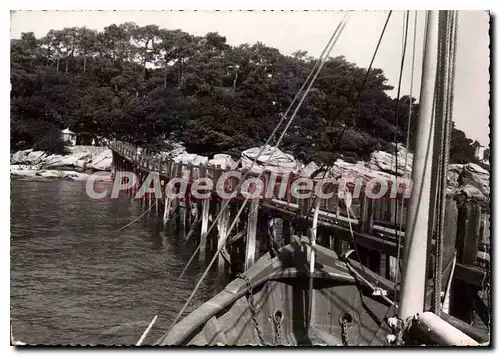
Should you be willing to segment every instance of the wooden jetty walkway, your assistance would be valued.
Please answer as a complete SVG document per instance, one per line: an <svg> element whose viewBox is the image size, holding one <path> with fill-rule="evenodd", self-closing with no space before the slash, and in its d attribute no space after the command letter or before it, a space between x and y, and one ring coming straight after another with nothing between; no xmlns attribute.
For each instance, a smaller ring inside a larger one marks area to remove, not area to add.
<svg viewBox="0 0 500 356"><path fill-rule="evenodd" d="M138 179L135 186L127 190L128 195L135 196L147 176L152 172L159 175L163 194L160 200L148 192L140 199L142 204L149 206L154 213L163 216L164 223L173 222L186 238L198 239L200 260L204 260L209 252L222 248L217 265L220 271L230 268L231 273L246 271L260 256L269 251L275 251L289 242L292 235L307 235L312 223L314 197L298 200L290 192L292 182L301 177L291 175L286 182L278 177L271 196L249 200L246 209L228 238L226 239L230 225L244 198L238 191L229 199L223 200L215 191L207 192L208 199L197 199L190 194L190 187L198 178L209 178L215 183L221 175L228 171L219 166L186 164L162 159L129 143L115 142L109 146L113 153L113 175L118 178L121 172L134 172ZM369 199L362 189L358 199L353 199L351 214L334 193L330 199L320 199L316 243L333 250L340 256L353 247L352 234L356 242L360 263L367 267L373 283L378 282L377 274L396 283L398 247L398 232L401 238L401 248L399 252L402 257L405 226L406 199L400 193L394 200L386 196L379 199ZM484 214L478 202L472 201L457 202L451 195L447 203L443 266L443 285L447 284L456 250L457 257L452 288L467 291L469 297L451 301L451 308L463 321L473 319L472 309L482 314L481 319L488 318L486 314L488 308L476 297L490 275L480 265L488 255L484 252L483 233ZM186 194L174 199L165 196L164 189L170 180L175 178L184 178L187 182ZM211 222L219 213L224 202L230 205L222 214L212 234L207 234ZM233 191L238 185L238 178L230 177L224 182L226 190ZM261 178L266 193L271 177L266 171ZM383 289L399 288L396 284ZM247 177L257 177L255 173L249 173ZM427 262L432 263L432 253ZM226 240L226 246L219 246ZM242 175L249 172L241 170Z"/></svg>

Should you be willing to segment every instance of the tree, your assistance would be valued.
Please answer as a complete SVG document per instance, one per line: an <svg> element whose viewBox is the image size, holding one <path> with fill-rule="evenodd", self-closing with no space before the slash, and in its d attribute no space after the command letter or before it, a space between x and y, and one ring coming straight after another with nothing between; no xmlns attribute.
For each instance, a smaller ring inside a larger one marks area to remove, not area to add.
<svg viewBox="0 0 500 356"><path fill-rule="evenodd" d="M467 138L464 132L455 128L455 124L456 123L452 122L452 127L450 147L449 158L450 156L450 163L467 163L476 161L474 156L475 148L471 139Z"/></svg>
<svg viewBox="0 0 500 356"><path fill-rule="evenodd" d="M277 50L262 43L229 46L225 37L217 33L196 36L180 30L162 29L155 25L141 26L130 22L107 26L101 31L75 27L49 31L46 36L38 39L31 33L23 33L20 39L11 40L11 148L45 147L57 151L58 130L69 127L87 142L95 138L118 139L160 150L164 140L171 136L183 141L190 152L204 154L226 153L237 155L249 147L263 144L278 123L314 66L316 59L299 50L291 55L284 55ZM366 158L375 150L383 149L395 140L406 144L407 129L410 124L410 149L418 118L418 104L414 98L402 96L399 101L398 126L395 126L397 100L388 96L387 91L392 89L381 69L373 68L370 73L343 57L328 58L282 141L281 148L307 160L331 163L339 157L353 161ZM453 162L472 161L473 153L472 143L462 131L453 129L450 156ZM55 148L48 147L49 137L54 138ZM283 124L271 144L275 144L283 128ZM409 117L410 103L412 107L411 121Z"/></svg>

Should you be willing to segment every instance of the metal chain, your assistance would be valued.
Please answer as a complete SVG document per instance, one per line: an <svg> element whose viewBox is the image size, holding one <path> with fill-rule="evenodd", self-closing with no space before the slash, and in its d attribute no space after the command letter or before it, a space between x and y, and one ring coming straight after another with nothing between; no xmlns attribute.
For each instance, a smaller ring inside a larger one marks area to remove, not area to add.
<svg viewBox="0 0 500 356"><path fill-rule="evenodd" d="M276 328L275 341L275 345L277 345L281 344L281 330L283 322L283 316L281 312L276 311L274 315L274 320Z"/></svg>
<svg viewBox="0 0 500 356"><path fill-rule="evenodd" d="M342 341L344 346L348 346L348 335L347 331L348 327L347 321L343 320L341 325L342 329L341 338L342 336Z"/></svg>
<svg viewBox="0 0 500 356"><path fill-rule="evenodd" d="M343 346L349 346L348 332L349 326L349 325L352 321L352 317L351 315L347 313L343 313L340 317L341 329L341 335Z"/></svg>
<svg viewBox="0 0 500 356"><path fill-rule="evenodd" d="M258 338L261 343L261 344L265 345L260 328L258 322L256 318L256 310L253 296L251 283L247 277L244 274L238 273L236 277L242 279L245 281L247 288L247 299L249 304L249 308L251 313L253 322L256 330Z"/></svg>

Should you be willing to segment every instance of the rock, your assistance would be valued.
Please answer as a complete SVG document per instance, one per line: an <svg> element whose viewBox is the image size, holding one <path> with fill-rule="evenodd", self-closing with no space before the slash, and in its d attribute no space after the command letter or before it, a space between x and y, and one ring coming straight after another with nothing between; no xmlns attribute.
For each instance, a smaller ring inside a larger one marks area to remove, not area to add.
<svg viewBox="0 0 500 356"><path fill-rule="evenodd" d="M68 148L69 153L65 155L52 154L47 156L46 152L29 150L19 151L12 155L11 160L11 164L26 164L40 167L44 169L55 169L72 168L82 171L89 165L93 168L99 170L111 170L112 152L106 147L82 146L72 146Z"/></svg>
<svg viewBox="0 0 500 356"><path fill-rule="evenodd" d="M311 176L319 167L315 162L311 162L307 164L307 165L300 169L299 174L302 177L311 177Z"/></svg>
<svg viewBox="0 0 500 356"><path fill-rule="evenodd" d="M106 149L92 159L88 166L89 167L96 170L105 171L110 171L112 166L112 158L113 160L112 152L110 149Z"/></svg>
<svg viewBox="0 0 500 356"><path fill-rule="evenodd" d="M92 175L94 178L94 182L110 182L114 181L112 179L111 173L106 171L100 171L92 174Z"/></svg>
<svg viewBox="0 0 500 356"><path fill-rule="evenodd" d="M220 165L222 169L235 169L237 164L236 163L231 157L230 155L226 154L215 154L213 159L212 159L207 162L211 165L216 166Z"/></svg>
<svg viewBox="0 0 500 356"><path fill-rule="evenodd" d="M89 175L88 174L72 171L64 171L63 179L71 180L76 181L86 181L89 177Z"/></svg>
<svg viewBox="0 0 500 356"><path fill-rule="evenodd" d="M11 158L11 164L21 164L27 162L27 158L30 152L31 154L32 150L33 149L27 149L29 150L25 150L19 151L13 154Z"/></svg>
<svg viewBox="0 0 500 356"><path fill-rule="evenodd" d="M296 173L298 170L297 162L293 156L285 153L278 149L272 151L274 147L267 145L253 166L251 171L255 173L261 173L267 161L266 171L277 173ZM255 147L250 149L249 149L242 152L242 169L250 169L254 160L259 154L263 147Z"/></svg>
<svg viewBox="0 0 500 356"><path fill-rule="evenodd" d="M182 153L174 158L174 162L177 163L189 164L190 162L192 165L196 165L207 164L208 162L208 157L202 156L195 154Z"/></svg>
<svg viewBox="0 0 500 356"><path fill-rule="evenodd" d="M81 160L76 160L73 164L75 168L79 168L79 171L84 171L86 169L87 165L87 160L79 159Z"/></svg>
<svg viewBox="0 0 500 356"><path fill-rule="evenodd" d="M452 187L456 187L455 188L459 186L459 178L463 171L463 164L449 164L448 167L447 176L448 186Z"/></svg>
<svg viewBox="0 0 500 356"><path fill-rule="evenodd" d="M467 187L467 186L474 187L480 191L483 195L489 197L490 193L490 175L488 171L473 163L470 163L463 165L463 170L459 177L458 181L460 186ZM471 187L467 189L471 192Z"/></svg>
<svg viewBox="0 0 500 356"><path fill-rule="evenodd" d="M83 181L88 179L89 175L87 174L77 172L73 171L48 170L42 170L35 173L37 174L35 175L40 176L46 178L54 178L71 180L78 181Z"/></svg>
<svg viewBox="0 0 500 356"><path fill-rule="evenodd" d="M403 176L405 171L406 149L403 145L398 145L397 160L398 160L397 164L398 168L396 172L396 156L394 153L390 153L383 151L376 151L372 153L370 159L368 167L373 170L380 171L392 174L397 174L399 176ZM413 158L413 154L408 152L408 158L407 156L408 163L406 167L407 174L411 175L412 166Z"/></svg>
<svg viewBox="0 0 500 356"><path fill-rule="evenodd" d="M23 177L28 178L35 178L39 177L44 178L50 178L65 179L79 181L83 181L87 179L90 175L73 171L49 170L39 170L35 169L31 166L16 165L12 165L10 168L11 175ZM104 180L105 177L102 178L97 180Z"/></svg>
<svg viewBox="0 0 500 356"><path fill-rule="evenodd" d="M349 163L342 160L338 159L335 163L333 167L330 172L330 176L335 177L340 177L354 179L361 178L364 184L368 183L371 179L378 179L384 181L393 180L394 176L387 173L374 170L370 168L366 167L364 162L353 163ZM321 177L321 174L318 175Z"/></svg>
<svg viewBox="0 0 500 356"><path fill-rule="evenodd" d="M37 170L31 168L31 166L23 165L11 165L10 168L10 174L15 176L30 177L35 177L36 175Z"/></svg>
<svg viewBox="0 0 500 356"><path fill-rule="evenodd" d="M48 155L44 152L42 151L30 151L26 158L26 162L32 164L38 164L44 161L42 160Z"/></svg>
<svg viewBox="0 0 500 356"><path fill-rule="evenodd" d="M486 200L486 196L479 189L474 186L470 184L468 184L456 190L456 194L458 192L462 193L468 198L473 198L479 201L483 201Z"/></svg>
<svg viewBox="0 0 500 356"><path fill-rule="evenodd" d="M165 143L172 147L170 150L160 152L160 154L163 158L168 159L174 158L183 154L187 153L186 149L183 145L182 143L167 140Z"/></svg>

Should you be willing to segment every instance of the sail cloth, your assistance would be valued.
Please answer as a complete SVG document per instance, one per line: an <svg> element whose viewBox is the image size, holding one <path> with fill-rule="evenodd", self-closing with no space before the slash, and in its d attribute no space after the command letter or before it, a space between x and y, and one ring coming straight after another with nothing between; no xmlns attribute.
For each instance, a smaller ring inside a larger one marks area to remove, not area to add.
<svg viewBox="0 0 500 356"><path fill-rule="evenodd" d="M242 169L250 169L254 160L258 157L258 158L250 171L254 173L262 173L266 164L265 171L276 173L297 173L298 169L297 163L295 159L292 155L283 152L277 148L273 151L274 147L269 145L251 148L242 152ZM261 155L259 157L259 152L264 148Z"/></svg>

